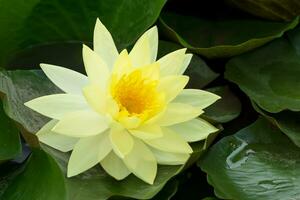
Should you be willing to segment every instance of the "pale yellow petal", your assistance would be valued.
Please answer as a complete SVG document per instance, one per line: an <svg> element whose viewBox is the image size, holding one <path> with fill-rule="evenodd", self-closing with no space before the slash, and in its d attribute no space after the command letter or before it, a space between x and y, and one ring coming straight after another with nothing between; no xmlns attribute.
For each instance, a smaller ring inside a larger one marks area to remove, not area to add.
<svg viewBox="0 0 300 200"><path fill-rule="evenodd" d="M138 127L141 123L142 122L140 118L136 116L131 116L129 117L125 116L120 118L119 117L119 121L125 128L129 129L133 129Z"/></svg>
<svg viewBox="0 0 300 200"><path fill-rule="evenodd" d="M173 125L167 128L170 128L178 134L182 136L185 140L186 141L190 142L194 142L206 139L208 135L214 132L216 132L219 130L206 121L200 118L196 118L189 121Z"/></svg>
<svg viewBox="0 0 300 200"><path fill-rule="evenodd" d="M162 130L161 130L160 126L153 124L149 124L151 125L145 125L141 126L136 129L129 130L132 135L139 138L143 140L144 139L151 139L158 138L163 136Z"/></svg>
<svg viewBox="0 0 300 200"><path fill-rule="evenodd" d="M174 132L170 129L164 127L163 129L162 127L163 135L163 136L159 138L156 139L146 140L143 141L152 147L160 150L163 151L175 153L191 153L193 152L192 149L186 141L179 135Z"/></svg>
<svg viewBox="0 0 300 200"><path fill-rule="evenodd" d="M112 73L117 76L116 79L118 80L122 75L130 73L133 69L132 63L130 58L126 49L124 49L117 58L115 63L114 64L113 72Z"/></svg>
<svg viewBox="0 0 300 200"><path fill-rule="evenodd" d="M178 74L183 74L186 70L189 65L193 55L191 54L185 54L183 62L181 66L178 71Z"/></svg>
<svg viewBox="0 0 300 200"><path fill-rule="evenodd" d="M118 56L118 52L112 37L110 33L106 28L101 22L99 19L97 19L94 31L94 50L101 58L107 65L109 69L112 69L115 61L116 60Z"/></svg>
<svg viewBox="0 0 300 200"><path fill-rule="evenodd" d="M140 37L132 49L129 55L132 61L134 67L138 67L150 64L156 60L158 45L158 33L156 25L155 27L151 28Z"/></svg>
<svg viewBox="0 0 300 200"><path fill-rule="evenodd" d="M214 103L216 101L222 97L220 97L210 92L204 90L192 89L185 89L180 92L180 94L172 101L175 103L181 103L188 104L197 108L202 109L203 109Z"/></svg>
<svg viewBox="0 0 300 200"><path fill-rule="evenodd" d="M153 154L150 150L141 140L135 138L134 145L131 152L124 158L124 162L128 169L136 176L146 182L150 184L153 184L157 171L157 163L155 158Z"/></svg>
<svg viewBox="0 0 300 200"><path fill-rule="evenodd" d="M163 92L165 93L165 97L167 102L169 102L173 100L184 88L188 82L189 78L190 77L186 76L180 75L182 76L167 76L161 79L158 86L158 91Z"/></svg>
<svg viewBox="0 0 300 200"><path fill-rule="evenodd" d="M158 163L158 164L165 165L181 165L186 163L190 156L190 154L184 153L173 153L162 151L159 150L154 148L150 148L156 159Z"/></svg>
<svg viewBox="0 0 300 200"><path fill-rule="evenodd" d="M113 177L118 180L121 180L125 178L131 173L128 169L126 165L124 164L123 160L118 157L112 150L100 163L103 168L107 173Z"/></svg>
<svg viewBox="0 0 300 200"><path fill-rule="evenodd" d="M77 175L91 168L97 164L106 156L110 153L112 149L111 146L110 141L108 137L108 132L105 132L105 133L94 136L82 138L79 141L75 146L73 150L68 163L68 167L67 176L70 177Z"/></svg>
<svg viewBox="0 0 300 200"><path fill-rule="evenodd" d="M67 93L81 95L83 87L88 84L88 77L82 74L72 70L63 67L47 64L40 64L41 67L43 71L50 80L58 87L62 90Z"/></svg>
<svg viewBox="0 0 300 200"><path fill-rule="evenodd" d="M109 69L108 68L105 62L100 58L98 54L85 45L83 45L83 49L82 51L83 55L83 59L86 72L88 76L89 80L92 84L95 84L102 88L104 88L107 86L107 82L110 75Z"/></svg>
<svg viewBox="0 0 300 200"><path fill-rule="evenodd" d="M158 119L157 118L157 123L162 126L168 126L188 121L197 117L204 112L202 111L204 110L188 105L189 104L175 103L169 103L165 111L162 116Z"/></svg>
<svg viewBox="0 0 300 200"><path fill-rule="evenodd" d="M56 120L51 120L40 129L36 134L37 138L38 136L39 141L60 151L65 152L71 151L74 147L77 142L78 142L78 138L69 137L56 133L50 130L56 125L58 121Z"/></svg>
<svg viewBox="0 0 300 200"><path fill-rule="evenodd" d="M186 49L180 49L178 50L177 50L168 54L161 58L157 61L160 65L160 73L161 77L172 75L180 75L178 71L182 71L181 68L182 67L185 56Z"/></svg>
<svg viewBox="0 0 300 200"><path fill-rule="evenodd" d="M99 113L104 113L106 109L106 96L105 92L102 88L95 84L89 84L89 85L83 88L83 93L86 100L93 110L94 110Z"/></svg>
<svg viewBox="0 0 300 200"><path fill-rule="evenodd" d="M134 143L132 136L130 135L126 129L118 128L111 128L110 133L110 138L114 152L120 157L123 158L128 154L129 154L133 147Z"/></svg>
<svg viewBox="0 0 300 200"><path fill-rule="evenodd" d="M89 110L85 110L83 111L79 111L70 113L64 116L57 124L52 130L55 132L68 136L75 137L87 137L99 134L108 129L109 122L107 118L93 111Z"/></svg>
<svg viewBox="0 0 300 200"><path fill-rule="evenodd" d="M142 75L143 77L147 77L148 80L158 80L160 77L160 64L157 62L153 62L155 63L152 63L143 67L142 68Z"/></svg>
<svg viewBox="0 0 300 200"><path fill-rule="evenodd" d="M88 109L89 107L85 100L82 96L70 94L53 94L55 95L50 95L39 97L30 101L26 102L25 105L31 109L45 116L55 119L61 119L65 114L76 111L81 110Z"/></svg>

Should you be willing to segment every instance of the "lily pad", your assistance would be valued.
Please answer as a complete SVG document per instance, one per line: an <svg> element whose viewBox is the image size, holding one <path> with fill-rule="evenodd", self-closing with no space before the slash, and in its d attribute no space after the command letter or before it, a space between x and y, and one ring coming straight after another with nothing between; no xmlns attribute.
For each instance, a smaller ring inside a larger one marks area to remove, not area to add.
<svg viewBox="0 0 300 200"><path fill-rule="evenodd" d="M227 0L228 3L242 10L257 16L267 19L285 21L289 21L300 14L300 4L293 0L258 0L260 1L246 0L241 1L239 0Z"/></svg>
<svg viewBox="0 0 300 200"><path fill-rule="evenodd" d="M0 162L6 160L12 159L21 154L21 144L19 134L19 132L14 123L9 117L7 117L3 109L2 102L0 102Z"/></svg>
<svg viewBox="0 0 300 200"><path fill-rule="evenodd" d="M211 120L216 121L214 122L224 123L228 122L234 119L240 115L241 111L241 103L239 99L232 93L228 86L220 86L212 88L207 89L207 90L220 96L221 96L221 99L216 102L215 103L204 110L205 112L203 115Z"/></svg>
<svg viewBox="0 0 300 200"><path fill-rule="evenodd" d="M202 160L197 163L200 168L208 174L208 181L214 187L217 197L224 199L232 199L255 200L259 199L270 200L297 199L300 194L300 149L296 146L278 129L267 121L263 119L258 119L255 123L241 130L237 133L231 136L226 137L221 140L212 147Z"/></svg>
<svg viewBox="0 0 300 200"><path fill-rule="evenodd" d="M297 18L288 23L272 22L257 20L233 20L211 21L190 16L186 16L169 13L163 13L160 18L162 32L171 39L190 49L192 51L208 58L213 58L230 57L241 54L263 45L274 39L282 36L285 31L295 28L298 23L299 19Z"/></svg>
<svg viewBox="0 0 300 200"><path fill-rule="evenodd" d="M31 0L24 2L21 0L14 0L10 1L0 0L0 23L1 29L0 38L1 42L0 53L0 64L6 64L8 56L12 56L16 52L32 45L61 41L92 41L93 31L97 16L101 19L113 36L117 44L120 48L125 47L131 44L148 28L156 21L166 0L155 0L151 1L143 0L135 0L131 1L121 0L98 0L94 1L74 0L53 1L51 0Z"/></svg>
<svg viewBox="0 0 300 200"><path fill-rule="evenodd" d="M2 196L0 196L1 199L10 200L23 200L27 199L36 200L40 199L43 200L55 200L53 199L66 200L67 198L66 189L64 183L64 179L60 170L54 159L41 150L35 149L25 165L21 172L11 180L8 185L5 189Z"/></svg>
<svg viewBox="0 0 300 200"><path fill-rule="evenodd" d="M300 112L283 111L279 113L269 113L265 111L260 108L254 103L252 103L253 106L255 110L275 125L284 133L290 138L293 143L299 147L300 147Z"/></svg>
<svg viewBox="0 0 300 200"><path fill-rule="evenodd" d="M300 67L299 40L300 32L298 28L290 32L287 38L283 38L276 40L257 50L231 59L226 65L225 78L226 78L235 83L260 107L268 112L275 113L285 110L300 111L300 84L299 80L300 72Z"/></svg>

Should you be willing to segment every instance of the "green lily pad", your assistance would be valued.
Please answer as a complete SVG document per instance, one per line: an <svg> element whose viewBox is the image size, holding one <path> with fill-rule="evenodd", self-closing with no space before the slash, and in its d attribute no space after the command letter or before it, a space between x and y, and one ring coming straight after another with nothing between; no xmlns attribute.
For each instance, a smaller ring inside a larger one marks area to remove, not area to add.
<svg viewBox="0 0 300 200"><path fill-rule="evenodd" d="M216 122L223 123L229 122L239 116L241 112L241 103L239 99L232 93L228 86L220 86L212 88L207 89L207 90L220 96L222 98L204 110L206 112L202 115L207 118Z"/></svg>
<svg viewBox="0 0 300 200"><path fill-rule="evenodd" d="M62 200L66 200L67 198L66 190L64 182L64 178L59 168L54 159L41 150L39 149L35 149L30 157L24 167L21 168L21 172L10 180L1 197L1 199L10 200L52 200L57 199Z"/></svg>
<svg viewBox="0 0 300 200"><path fill-rule="evenodd" d="M299 80L300 72L300 56L294 46L294 45L299 46L297 43L293 44L288 39L282 38L272 42L265 46L256 50L231 59L226 66L225 78L235 83L256 103L265 110L272 113L276 113L285 110L300 111L300 84Z"/></svg>
<svg viewBox="0 0 300 200"><path fill-rule="evenodd" d="M289 21L300 14L300 4L293 0L261 0L257 1L247 0L239 1L241 0L227 0L228 3L242 10L257 16L267 19L285 21Z"/></svg>
<svg viewBox="0 0 300 200"><path fill-rule="evenodd" d="M259 199L270 200L297 199L300 194L300 149L296 146L278 129L267 121L263 119L259 119L254 123L235 134L224 138L214 145L198 164L201 169L208 174L208 182L214 187L217 197L224 199L232 199L255 200Z"/></svg>
<svg viewBox="0 0 300 200"><path fill-rule="evenodd" d="M279 113L269 113L265 111L260 108L253 102L252 104L255 110L275 125L284 133L290 138L293 143L299 147L300 147L300 112L283 111Z"/></svg>
<svg viewBox="0 0 300 200"><path fill-rule="evenodd" d="M99 0L95 1L73 0L51 1L53 0L31 0L24 2L21 0L14 0L10 1L0 0L0 23L1 29L0 38L1 42L0 53L0 64L6 64L7 58L16 52L32 45L61 41L92 41L93 31L97 16L101 19L113 36L118 46L122 48L132 44L144 31L156 21L166 0L155 0L151 1L143 0L135 0L131 1L121 0Z"/></svg>
<svg viewBox="0 0 300 200"><path fill-rule="evenodd" d="M207 65L199 56L195 55L193 55L192 59L185 73L187 75L191 78L190 79L187 87L192 88L202 88L206 86L211 82L216 79L219 75L219 74L211 70ZM159 43L159 47L158 56L159 58L173 51L183 48L185 48L175 43L171 42L164 41L160 41Z"/></svg>
<svg viewBox="0 0 300 200"><path fill-rule="evenodd" d="M297 18L288 23L272 22L257 20L234 20L212 21L207 20L190 16L185 16L168 13L163 13L160 18L162 32L171 39L190 49L192 51L208 58L230 57L238 55L263 45L274 39L282 36L285 31L292 29L298 24L299 19Z"/></svg>
<svg viewBox="0 0 300 200"><path fill-rule="evenodd" d="M150 200L171 200L173 196L174 196L177 191L179 183L176 179L172 179L174 180L170 180L158 194L153 198Z"/></svg>
<svg viewBox="0 0 300 200"><path fill-rule="evenodd" d="M19 134L19 132L14 123L9 117L7 117L3 109L2 102L0 102L0 162L6 160L12 159L21 154L21 144Z"/></svg>
<svg viewBox="0 0 300 200"><path fill-rule="evenodd" d="M44 74L41 70L18 70L14 71L1 71L0 74L1 83L0 84L0 91L4 96L4 109L7 115L14 120L24 127L28 132L32 133L36 133L49 119L44 117L28 108L23 104L26 102L35 98L42 96L61 92Z"/></svg>

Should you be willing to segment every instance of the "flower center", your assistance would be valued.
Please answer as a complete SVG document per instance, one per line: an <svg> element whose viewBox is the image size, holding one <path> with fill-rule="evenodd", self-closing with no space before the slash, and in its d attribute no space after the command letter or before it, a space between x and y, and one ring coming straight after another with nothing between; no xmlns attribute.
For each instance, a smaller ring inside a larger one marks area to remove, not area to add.
<svg viewBox="0 0 300 200"><path fill-rule="evenodd" d="M112 90L112 95L119 105L120 109L120 112L125 112L129 116L138 116L147 115L147 117L151 116L156 113L161 106L163 101L163 95L157 91L158 80L152 80L148 78L143 76L143 71L138 69L128 74L123 75L117 82L114 86Z"/></svg>

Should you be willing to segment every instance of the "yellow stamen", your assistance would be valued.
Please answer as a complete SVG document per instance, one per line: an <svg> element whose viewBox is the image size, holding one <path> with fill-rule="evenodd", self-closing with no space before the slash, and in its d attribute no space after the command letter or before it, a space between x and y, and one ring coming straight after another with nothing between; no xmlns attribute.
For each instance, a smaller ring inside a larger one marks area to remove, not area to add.
<svg viewBox="0 0 300 200"><path fill-rule="evenodd" d="M120 79L113 86L112 91L112 95L120 107L120 111L123 115L132 116L138 116L141 118L147 118L154 115L161 108L164 99L162 94L157 91L158 80L149 79L149 77L145 77L142 69L137 69L130 73L122 75Z"/></svg>

